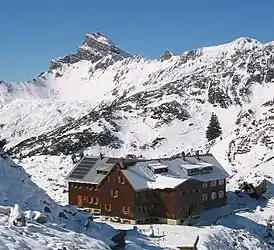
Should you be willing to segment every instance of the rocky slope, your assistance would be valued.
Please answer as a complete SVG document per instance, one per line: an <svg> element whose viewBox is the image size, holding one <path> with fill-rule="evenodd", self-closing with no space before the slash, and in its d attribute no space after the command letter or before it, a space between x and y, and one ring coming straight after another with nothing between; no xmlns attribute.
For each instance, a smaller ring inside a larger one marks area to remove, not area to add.
<svg viewBox="0 0 274 250"><path fill-rule="evenodd" d="M3 125L3 136L10 141L9 145L14 146L14 137L21 141L17 146L11 148L10 152L29 156L37 154L67 154L87 148L106 151L119 154L119 150L131 154L148 155L155 154L171 154L183 148L189 150L196 148L203 147L206 143L204 135L209 118L212 111L216 112L220 119L224 131L223 138L233 134L229 148L229 159L232 161L239 150L233 147L235 134L239 142L239 134L248 127L251 134L257 138L256 131L251 130L252 123L260 122L266 124L263 128L272 131L266 119L270 117L273 96L268 92L273 86L272 81L274 77L273 43L263 44L253 39L247 38L239 38L231 43L189 51L179 56L175 56L169 51L159 60L149 60L136 56L116 61L115 57L110 50L103 50L101 59L92 59L88 56L77 62L63 62L55 69L43 74L31 83L19 84L20 88L10 92L22 93L23 85L27 93L35 93L32 88L40 88L41 92L37 91L40 100L24 97L19 101L17 97L10 101L4 100L6 107L17 109L20 104L20 116L15 112L17 122L7 120ZM93 43L98 34L87 35L84 42L94 49L99 49ZM239 148L248 147L247 142L242 141L237 144ZM31 103L34 113L26 115L30 107L26 102ZM7 118L4 107L0 112L0 117ZM31 119L42 120L37 124L33 124ZM38 112L49 113L45 116L38 116ZM27 119L29 125L31 129L23 126ZM259 98L257 90L263 92ZM90 44L85 40L91 38ZM260 134L266 134L261 129ZM109 64L110 59L114 63Z"/></svg>
<svg viewBox="0 0 274 250"><path fill-rule="evenodd" d="M94 32L86 35L81 46L80 46L75 54L66 55L66 56L58 58L51 60L49 67L50 70L60 67L64 64L72 64L82 60L87 60L91 62L95 62L105 57L106 56L111 55L113 59L109 61L105 66L112 64L116 61L132 56L130 54L122 50L118 47L110 40L106 36L100 32Z"/></svg>

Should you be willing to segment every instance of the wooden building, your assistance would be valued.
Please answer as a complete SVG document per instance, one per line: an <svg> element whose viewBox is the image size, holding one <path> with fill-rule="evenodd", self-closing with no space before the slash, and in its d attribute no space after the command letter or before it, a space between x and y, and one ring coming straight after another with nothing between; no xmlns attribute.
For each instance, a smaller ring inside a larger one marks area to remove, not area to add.
<svg viewBox="0 0 274 250"><path fill-rule="evenodd" d="M98 157L83 157L76 165L66 178L69 186L69 203L78 207L88 208L96 215L101 216L102 219L132 224L155 223L181 224L191 215L199 215L203 210L222 205L226 203L226 179L229 175L212 154L189 156L182 155L171 159L129 159L104 157L102 154Z"/></svg>

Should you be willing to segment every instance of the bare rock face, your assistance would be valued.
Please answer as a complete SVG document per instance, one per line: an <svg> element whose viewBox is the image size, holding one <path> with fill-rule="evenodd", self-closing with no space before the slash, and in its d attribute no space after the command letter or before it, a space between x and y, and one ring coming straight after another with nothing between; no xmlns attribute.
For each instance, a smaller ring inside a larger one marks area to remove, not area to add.
<svg viewBox="0 0 274 250"><path fill-rule="evenodd" d="M165 50L164 54L160 57L160 61L162 61L169 60L173 55L173 54L170 50L166 49L168 50Z"/></svg>
<svg viewBox="0 0 274 250"><path fill-rule="evenodd" d="M81 60L87 60L93 62L99 61L101 59L109 55L111 56L114 61L117 61L131 56L130 54L122 50L103 34L100 32L94 32L86 35L82 44L78 49L76 53L74 54L67 55L63 57L58 58L51 60L49 67L50 71L61 66L64 64L72 64L77 62Z"/></svg>

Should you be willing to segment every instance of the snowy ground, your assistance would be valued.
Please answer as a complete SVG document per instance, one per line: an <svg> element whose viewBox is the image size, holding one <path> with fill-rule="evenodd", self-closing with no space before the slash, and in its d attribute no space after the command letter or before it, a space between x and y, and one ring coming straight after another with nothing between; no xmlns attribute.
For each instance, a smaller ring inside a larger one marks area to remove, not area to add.
<svg viewBox="0 0 274 250"><path fill-rule="evenodd" d="M25 166L25 169L30 176L32 181L37 184L41 188L46 191L47 194L53 199L60 204L65 205L68 203L67 183L63 180L66 176L71 170L73 167L71 157L67 156L33 156L35 157L26 158L22 160L21 165Z"/></svg>
<svg viewBox="0 0 274 250"><path fill-rule="evenodd" d="M78 233L59 226L55 224L51 224L41 225L37 223L28 223L26 227L17 227L10 225L6 222L3 222L7 219L0 216L0 250L53 250L66 248L71 250L76 249L94 249L103 250L110 249L108 245L101 240L94 239L94 231L92 237L89 236L82 233Z"/></svg>
<svg viewBox="0 0 274 250"><path fill-rule="evenodd" d="M111 223L111 226L118 229L130 229L127 234L128 246L137 246L142 247L136 249L176 249L177 246L186 245L192 245L198 235L200 236L199 245L199 249L272 249L267 245L266 232L266 222L274 212L274 192L273 177L268 178L268 192L265 194L266 200L255 200L244 194L236 195L233 191L238 188L238 184L243 175L253 178L254 172L253 165L246 166L242 169L238 166L234 167L228 164L227 159L224 157L227 146L225 140L219 142L212 150L218 159L227 169L232 175L227 187L228 193L228 205L202 213L200 222L194 227L159 225L153 225L156 235L158 232L158 227L161 235L160 240L147 236L149 233L149 225L137 226L142 230L141 233L132 230L132 226ZM67 200L66 185L64 178L73 166L70 157L60 156L49 157L41 156L36 156L29 158L25 158L21 163L30 175L32 180L46 190L50 197L61 203L66 204ZM274 176L273 169L274 160L260 164L256 169L261 175ZM251 156L246 154L247 159L242 159L243 162L247 162ZM237 173L233 172L234 168L237 168ZM237 212L237 209L244 209L243 211ZM258 206L262 208L258 210ZM165 236L162 238L163 232Z"/></svg>

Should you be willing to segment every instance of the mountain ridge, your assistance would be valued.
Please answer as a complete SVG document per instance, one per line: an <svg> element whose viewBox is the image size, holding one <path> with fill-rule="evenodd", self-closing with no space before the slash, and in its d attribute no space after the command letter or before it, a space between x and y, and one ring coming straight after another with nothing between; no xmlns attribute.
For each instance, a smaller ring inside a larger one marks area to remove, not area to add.
<svg viewBox="0 0 274 250"><path fill-rule="evenodd" d="M36 136L43 133L43 130L49 131L62 125L69 124L96 107L102 106L107 108L112 105L123 105L121 110L138 111L146 119L152 119L154 125L147 125L158 129L161 124L182 118L184 124L187 118L191 118L190 114L204 106L208 116L215 106L224 109L234 106L240 108L249 102L252 95L252 86L263 83L267 84L273 79L274 75L272 64L272 59L273 44L264 45L253 39L247 38L240 38L230 43L185 52L183 55L173 55L168 59L163 61L155 60L148 60L139 56L135 56L116 61L112 61L112 56L108 55L95 62L84 60L71 64L67 64L43 74L33 81L15 86L7 86L12 89L3 93L4 98L9 92L12 94L27 91L28 95L18 94L27 112L29 103L36 102L36 98L40 98L40 102L44 107L44 112L55 115L57 123L50 118L50 126L39 116L44 127L40 128L38 133L33 131ZM14 104L16 110L18 99L16 94L13 100L1 100L4 106ZM18 124L8 124L11 128L9 137L16 131L12 128ZM22 138L30 138L30 133L25 129L22 133L27 133ZM157 101L160 107L153 107L151 100ZM37 105L37 115L41 110L41 106ZM114 122L109 118L109 122L117 128ZM162 116L158 111L166 109ZM190 112L186 109L195 109ZM82 105L82 113L79 105ZM4 131L4 136L8 131ZM118 138L113 133L114 138Z"/></svg>

